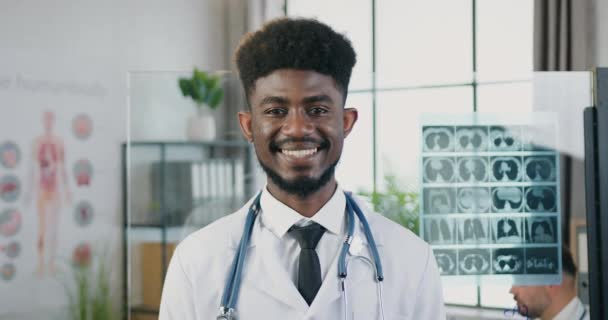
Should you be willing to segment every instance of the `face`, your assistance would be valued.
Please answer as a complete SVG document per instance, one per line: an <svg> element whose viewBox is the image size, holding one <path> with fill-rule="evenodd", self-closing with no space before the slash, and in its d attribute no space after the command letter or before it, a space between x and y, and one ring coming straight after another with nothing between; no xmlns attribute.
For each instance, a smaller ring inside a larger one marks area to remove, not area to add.
<svg viewBox="0 0 608 320"><path fill-rule="evenodd" d="M541 316L551 303L551 299L546 286L513 286L510 291L514 299L517 303L518 311L521 315L531 318L536 318Z"/></svg>
<svg viewBox="0 0 608 320"><path fill-rule="evenodd" d="M244 137L253 143L259 162L266 171L270 179L269 183L289 193L305 197L313 193L330 181L334 181L333 170L339 159L342 151L344 138L348 135L357 119L357 111L353 109L345 109L343 96L337 88L334 80L330 77L316 72L288 69L280 69L256 81L249 98L250 112L239 112L239 121Z"/></svg>

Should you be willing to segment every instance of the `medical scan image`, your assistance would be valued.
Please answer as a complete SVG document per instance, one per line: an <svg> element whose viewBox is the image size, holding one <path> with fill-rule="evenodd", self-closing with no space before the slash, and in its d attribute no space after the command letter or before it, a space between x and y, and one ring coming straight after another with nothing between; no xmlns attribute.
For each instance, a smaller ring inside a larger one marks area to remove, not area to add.
<svg viewBox="0 0 608 320"><path fill-rule="evenodd" d="M555 157L549 156L535 156L531 157L524 157L525 178L527 181L540 182L553 182L556 178L556 174Z"/></svg>
<svg viewBox="0 0 608 320"><path fill-rule="evenodd" d="M557 219L554 217L530 217L525 219L526 238L527 243L557 243Z"/></svg>
<svg viewBox="0 0 608 320"><path fill-rule="evenodd" d="M558 263L560 245L559 170L559 154L554 147L556 127L551 123L532 126L524 121L510 124L488 122L477 114L468 119L455 117L445 121L432 118L422 124L421 184L420 231L423 238L431 245L442 276L469 279L484 277L502 278L524 285L531 280L530 273L537 279L540 274L546 279L552 279L562 270Z"/></svg>
<svg viewBox="0 0 608 320"><path fill-rule="evenodd" d="M504 218L494 219L492 224L493 228L493 232L495 243L504 244L519 244L523 242L524 236L522 230L522 222L521 218L505 217Z"/></svg>
<svg viewBox="0 0 608 320"><path fill-rule="evenodd" d="M490 129L490 140L489 147L490 151L517 151L521 150L521 144L520 140L521 136L521 127L514 127L492 126Z"/></svg>
<svg viewBox="0 0 608 320"><path fill-rule="evenodd" d="M479 182L484 182L488 180L489 164L487 157L477 157L458 157L457 162L458 182L468 182L472 183Z"/></svg>
<svg viewBox="0 0 608 320"><path fill-rule="evenodd" d="M446 217L444 218L439 218L429 219L425 225L425 240L430 243L437 244L450 244L454 243L456 237L455 236L456 232L453 218Z"/></svg>
<svg viewBox="0 0 608 320"><path fill-rule="evenodd" d="M509 182L515 182L520 180L522 168L521 161L521 157L510 156L506 157L491 157L492 176L492 181Z"/></svg>
<svg viewBox="0 0 608 320"><path fill-rule="evenodd" d="M455 162L453 158L449 157L429 157L424 159L424 168L425 172L424 177L427 182L431 183L435 183L452 182L454 178L455 174Z"/></svg>
<svg viewBox="0 0 608 320"><path fill-rule="evenodd" d="M429 152L449 152L454 150L454 131L453 127L432 127L423 127L423 147L424 151Z"/></svg>
<svg viewBox="0 0 608 320"><path fill-rule="evenodd" d="M441 275L457 275L457 254L455 250L445 249L434 249L433 251L437 264L439 271Z"/></svg>
<svg viewBox="0 0 608 320"><path fill-rule="evenodd" d="M524 202L522 189L519 187L497 187L492 189L492 206L494 212L517 212L521 211Z"/></svg>
<svg viewBox="0 0 608 320"><path fill-rule="evenodd" d="M457 151L486 151L488 147L488 127L484 126L470 126L466 127L457 127L456 132L456 142L455 146Z"/></svg>
<svg viewBox="0 0 608 320"><path fill-rule="evenodd" d="M463 219L459 219L457 224L458 228L458 233L459 243L466 244L489 244L491 240L490 236L488 219L484 218L467 218Z"/></svg>
<svg viewBox="0 0 608 320"><path fill-rule="evenodd" d="M490 251L487 249L465 249L458 252L459 259L458 264L460 274L469 275L478 275L489 274L491 270L490 267L491 258L490 257Z"/></svg>
<svg viewBox="0 0 608 320"><path fill-rule="evenodd" d="M424 206L427 213L436 214L446 214L455 212L455 192L453 188L429 188L424 195Z"/></svg>
<svg viewBox="0 0 608 320"><path fill-rule="evenodd" d="M493 251L492 257L493 257L492 265L492 269L494 273L501 274L520 274L524 272L524 250L521 248L501 248Z"/></svg>
<svg viewBox="0 0 608 320"><path fill-rule="evenodd" d="M533 212L543 213L548 212L555 212L557 208L556 188L548 186L537 186L533 187L528 187L525 189L525 193L526 211Z"/></svg>
<svg viewBox="0 0 608 320"><path fill-rule="evenodd" d="M465 187L463 188L459 188L457 194L457 203L459 212L468 213L483 213L488 212L492 205L492 198L490 194L490 189L483 187Z"/></svg>

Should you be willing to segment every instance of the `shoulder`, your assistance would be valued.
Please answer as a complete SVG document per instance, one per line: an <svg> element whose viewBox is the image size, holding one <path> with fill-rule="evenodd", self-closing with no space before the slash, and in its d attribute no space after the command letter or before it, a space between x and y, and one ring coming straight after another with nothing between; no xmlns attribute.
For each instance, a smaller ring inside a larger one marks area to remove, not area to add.
<svg viewBox="0 0 608 320"><path fill-rule="evenodd" d="M247 211L242 208L237 211L227 215L196 231L192 233L179 243L177 249L182 257L182 259L193 256L200 255L203 253L207 256L219 251L224 251L233 246L235 237L241 233Z"/></svg>

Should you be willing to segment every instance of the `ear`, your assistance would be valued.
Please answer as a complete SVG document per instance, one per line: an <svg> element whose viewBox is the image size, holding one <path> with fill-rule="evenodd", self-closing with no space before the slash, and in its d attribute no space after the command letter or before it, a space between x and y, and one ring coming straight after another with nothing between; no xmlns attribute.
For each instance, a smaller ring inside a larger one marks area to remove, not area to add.
<svg viewBox="0 0 608 320"><path fill-rule="evenodd" d="M252 142L253 141L251 113L248 111L240 111L242 112L238 112L238 119L241 130L244 137L248 142Z"/></svg>
<svg viewBox="0 0 608 320"><path fill-rule="evenodd" d="M343 123L344 137L347 137L352 130L352 129L358 118L358 113L357 109L353 108L345 108L343 114Z"/></svg>

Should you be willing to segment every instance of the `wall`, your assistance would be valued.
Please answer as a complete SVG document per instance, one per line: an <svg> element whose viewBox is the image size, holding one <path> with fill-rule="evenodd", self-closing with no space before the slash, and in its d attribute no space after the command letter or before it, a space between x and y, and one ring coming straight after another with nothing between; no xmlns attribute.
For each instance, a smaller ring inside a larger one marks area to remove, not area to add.
<svg viewBox="0 0 608 320"><path fill-rule="evenodd" d="M596 26L595 29L596 51L596 56L595 58L597 66L608 67L608 1L602 0L595 0L595 12L595 22Z"/></svg>
<svg viewBox="0 0 608 320"><path fill-rule="evenodd" d="M66 162L71 163L79 157L86 157L93 163L94 179L89 189L82 189L70 182L74 202L86 197L96 209L92 224L84 229L73 225L71 207L66 205L62 213L58 255L67 260L75 245L83 241L92 243L96 247L107 247L113 263L112 290L119 303L121 284L121 231L122 215L120 182L121 174L120 144L127 139L127 80L129 71L172 70L190 70L194 65L212 70L228 67L224 37L227 2L220 0L131 0L127 1L63 0L50 1L34 0L0 0L0 79L5 79L0 90L0 142L11 139L20 145L24 159L14 173L25 180L31 155L28 151L31 140L42 131L40 120L43 110L51 110L56 114L57 134L66 138ZM15 237L21 244L21 254L15 261L17 272L14 279L0 284L0 319L66 318L60 313L67 300L60 282L50 277L40 279L35 276L36 233L38 226L35 207L20 200L12 205L22 207L23 219L21 230ZM72 138L69 121L78 113L85 113L93 120L94 130L90 138L85 142ZM132 116L158 118L174 113L175 109L162 109ZM184 118L194 110L185 108L179 111ZM95 88L91 91L76 90L72 88ZM0 200L0 210L9 205ZM25 80L38 85L24 86ZM184 130L180 126L168 131ZM30 188L25 182L24 189Z"/></svg>

